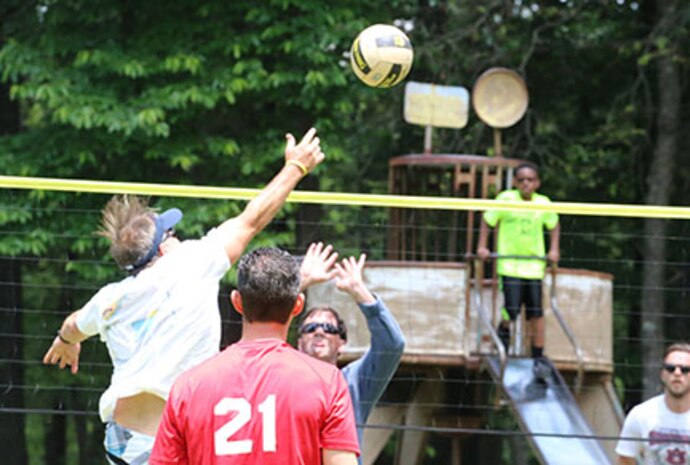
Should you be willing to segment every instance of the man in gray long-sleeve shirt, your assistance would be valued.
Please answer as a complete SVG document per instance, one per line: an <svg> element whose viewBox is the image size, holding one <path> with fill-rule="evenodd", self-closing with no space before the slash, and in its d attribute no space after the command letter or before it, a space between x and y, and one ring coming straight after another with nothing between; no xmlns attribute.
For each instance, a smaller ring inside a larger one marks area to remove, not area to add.
<svg viewBox="0 0 690 465"><path fill-rule="evenodd" d="M363 426L396 370L404 348L405 341L399 325L382 301L371 293L364 283L362 272L367 258L363 253L358 260L353 256L334 264L336 257L329 246L324 249L321 244L312 244L302 266L303 277L308 276L303 283L303 288L334 276L336 288L347 293L354 299L365 316L371 335L371 344L364 356L344 367L342 371L348 384L355 412L360 448L362 444ZM336 310L330 307L316 307L308 310L301 321L299 328L298 349L325 362L336 364L339 355L347 340L347 330L344 322ZM324 271L332 265L336 268L330 274Z"/></svg>

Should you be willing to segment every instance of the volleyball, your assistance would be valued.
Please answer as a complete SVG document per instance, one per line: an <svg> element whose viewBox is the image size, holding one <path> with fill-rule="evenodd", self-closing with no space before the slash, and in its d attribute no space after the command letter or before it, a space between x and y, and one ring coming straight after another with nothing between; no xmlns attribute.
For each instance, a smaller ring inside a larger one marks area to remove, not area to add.
<svg viewBox="0 0 690 465"><path fill-rule="evenodd" d="M395 26L383 24L375 24L364 29L357 37L352 44L350 58L351 66L356 76L368 86L382 88L390 88L401 82L407 75L411 68L413 60L413 51L411 43L406 34Z"/></svg>

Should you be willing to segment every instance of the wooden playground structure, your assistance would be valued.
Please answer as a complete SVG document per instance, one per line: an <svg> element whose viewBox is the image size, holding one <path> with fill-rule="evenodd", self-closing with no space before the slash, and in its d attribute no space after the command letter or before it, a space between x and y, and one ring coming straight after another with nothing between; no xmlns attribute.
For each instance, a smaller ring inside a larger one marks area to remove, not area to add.
<svg viewBox="0 0 690 465"><path fill-rule="evenodd" d="M502 296L497 288L491 262L480 263L472 259L480 212L395 209L391 213L387 248L388 260L368 263L364 276L371 289L384 300L400 324L407 342L398 373L403 379L406 373L424 373L415 381L396 381L409 384L408 397L401 402L379 402L367 424L413 426L401 429L395 461L399 465L423 464L423 451L430 432L418 426L477 430L487 425L486 405L507 406L502 391L501 380L488 374L486 360L490 357L503 357L492 333L499 320ZM546 276L543 291L546 329L545 353L571 388L577 405L596 436L614 437L619 434L623 414L612 386L613 358L612 323L613 275L596 271L560 268ZM427 154L394 157L389 162L389 193L472 198L490 198L512 184L512 170L521 160L475 155ZM349 327L349 335L344 361L357 359L369 346L369 332L357 306L329 283L309 289L308 305L329 305L340 310ZM383 428L366 428L364 440L364 464L372 464L394 431ZM451 438L452 453L447 463L459 465L466 442L473 435L445 433ZM518 324L516 342L509 357L520 356L525 353ZM602 446L609 458L613 459L615 441L603 441ZM474 380L461 392L453 387L458 380Z"/></svg>

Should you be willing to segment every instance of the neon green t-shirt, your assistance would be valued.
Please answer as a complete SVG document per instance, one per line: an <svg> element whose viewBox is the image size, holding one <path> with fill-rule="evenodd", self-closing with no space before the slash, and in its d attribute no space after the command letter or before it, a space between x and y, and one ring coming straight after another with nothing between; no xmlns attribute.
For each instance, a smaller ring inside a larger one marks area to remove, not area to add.
<svg viewBox="0 0 690 465"><path fill-rule="evenodd" d="M489 226L494 227L498 225L497 254L502 255L522 255L545 256L544 229L552 230L558 223L559 219L557 214L553 212L527 211L503 211L491 210L484 213L483 218ZM547 262L541 260L508 259L499 259L497 263L498 275L529 279L543 279ZM501 192L495 199L499 201L523 201L519 190L513 189ZM550 203L550 199L543 195L534 193L530 202L543 204Z"/></svg>

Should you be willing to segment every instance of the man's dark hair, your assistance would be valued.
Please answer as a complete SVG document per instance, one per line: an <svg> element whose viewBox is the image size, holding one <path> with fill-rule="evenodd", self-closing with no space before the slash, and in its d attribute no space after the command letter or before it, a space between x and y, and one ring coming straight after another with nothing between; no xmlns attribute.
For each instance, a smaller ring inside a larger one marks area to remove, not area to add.
<svg viewBox="0 0 690 465"><path fill-rule="evenodd" d="M345 322L334 308L327 306L322 306L318 307L314 307L305 312L300 321L299 328L301 329L307 319L312 315L318 312L328 312L332 314L336 320L338 326L340 337L345 341L347 341L347 328Z"/></svg>
<svg viewBox="0 0 690 465"><path fill-rule="evenodd" d="M525 162L521 163L513 169L513 176L517 176L518 172L523 169L527 168L533 170L537 176L537 178L540 178L540 172L539 167L535 164L531 162Z"/></svg>
<svg viewBox="0 0 690 465"><path fill-rule="evenodd" d="M258 248L244 255L240 261L238 267L237 287L242 299L245 319L250 322L270 322L285 323L289 320L290 315L300 291L301 278L299 265L293 256L286 252L277 248Z"/></svg>

